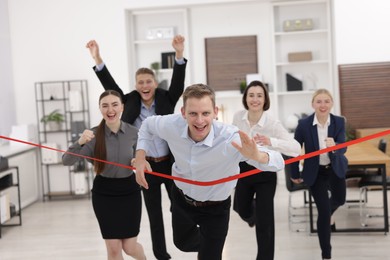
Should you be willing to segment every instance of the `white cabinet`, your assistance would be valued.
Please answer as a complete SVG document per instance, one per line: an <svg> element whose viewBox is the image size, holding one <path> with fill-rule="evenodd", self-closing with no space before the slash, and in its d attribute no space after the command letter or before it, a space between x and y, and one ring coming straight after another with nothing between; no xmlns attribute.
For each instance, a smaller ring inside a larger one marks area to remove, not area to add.
<svg viewBox="0 0 390 260"><path fill-rule="evenodd" d="M274 77L274 104L276 103L277 114L280 120L284 123L289 115L305 113L312 113L311 102L311 98L314 91L319 88L327 88L333 93L334 88L332 40L331 25L330 5L328 0L320 0L316 1L300 1L278 2L272 4L273 22L273 35ZM289 74L298 79L302 82L302 90L292 91L288 91L287 85L286 74ZM303 52L311 52L311 60L299 61L289 61L288 55L292 53L300 53ZM312 29L299 30L299 22L303 23L308 20L311 22ZM298 30L286 30L283 25L286 21L290 21L290 26L294 26L296 21Z"/></svg>
<svg viewBox="0 0 390 260"><path fill-rule="evenodd" d="M189 48L188 27L187 20L187 9L160 9L156 10L133 10L128 12L127 14L130 50L129 62L131 67L130 80L135 81L134 76L137 69L141 67L151 68L152 63L158 62L160 66L157 77L160 83L163 79L168 80L168 85L172 75L172 69L168 68L162 68L162 53L174 52L172 45L172 40L173 36L179 34L185 36L185 50L184 54L185 58L188 58ZM186 85L190 82L188 69L187 67L186 76Z"/></svg>

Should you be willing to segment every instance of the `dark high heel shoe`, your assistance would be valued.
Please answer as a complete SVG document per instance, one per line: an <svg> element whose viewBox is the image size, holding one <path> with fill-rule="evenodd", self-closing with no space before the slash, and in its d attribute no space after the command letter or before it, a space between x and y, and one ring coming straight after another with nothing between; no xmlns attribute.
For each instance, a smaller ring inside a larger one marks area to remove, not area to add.
<svg viewBox="0 0 390 260"><path fill-rule="evenodd" d="M331 225L331 232L336 232L336 227L335 223Z"/></svg>
<svg viewBox="0 0 390 260"><path fill-rule="evenodd" d="M251 208L252 214L251 216L247 218L243 218L243 220L247 222L249 226L250 227L254 227L256 223L256 201L257 200L253 199L251 204Z"/></svg>

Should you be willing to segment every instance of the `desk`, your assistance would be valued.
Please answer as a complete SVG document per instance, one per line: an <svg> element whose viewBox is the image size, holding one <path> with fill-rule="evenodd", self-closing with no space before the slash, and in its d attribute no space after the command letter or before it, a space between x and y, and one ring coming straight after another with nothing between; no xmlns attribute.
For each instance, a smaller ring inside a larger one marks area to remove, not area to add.
<svg viewBox="0 0 390 260"><path fill-rule="evenodd" d="M0 188L0 193L3 193L8 195L9 196L16 193L17 199L18 200L11 200L7 202L10 203L14 203L15 207L15 215L13 215L11 211L10 213L10 218L5 221L7 222L3 223L0 223L0 239L2 234L1 228L2 230L2 227L17 226L21 226L22 224L22 215L21 202L20 185L20 181L19 168L16 166L12 166L8 168L8 169L0 171L0 177L3 177L9 175L13 178L11 178L12 182L7 185ZM10 207L9 206L11 205L6 203L2 206ZM13 221L13 217L18 218L18 221ZM10 210L12 209L8 208L7 210L12 211ZM16 188L16 191L15 189L11 188ZM2 213L1 211L0 214Z"/></svg>
<svg viewBox="0 0 390 260"><path fill-rule="evenodd" d="M349 168L382 168L383 198L383 208L384 224L383 228L367 228L365 227L357 228L337 229L336 232L382 232L386 233L389 232L388 210L387 195L386 170L386 166L390 164L390 157L382 152L370 143L366 142L356 144L352 145L347 148L346 156L349 162ZM314 233L318 231L314 227L312 202L312 198L310 194L309 198L310 226L310 232Z"/></svg>
<svg viewBox="0 0 390 260"><path fill-rule="evenodd" d="M40 172L39 163L40 159L39 155L39 151L36 147L22 144L14 146L9 144L0 145L0 155L8 158L8 162L9 166L18 166L20 175L20 183L21 203L21 207L23 208L39 200L40 196L39 174Z"/></svg>
<svg viewBox="0 0 390 260"><path fill-rule="evenodd" d="M356 134L356 138L361 138L381 132L390 130L389 126L385 128L367 128L357 129L355 130ZM378 147L379 142L382 138L383 139L387 140L387 143L390 144L390 135L386 135L384 136L378 137L373 139L367 140L367 143L370 143L375 146ZM390 156L390 149L387 149L386 155ZM387 169L390 169L389 167L389 165L387 165ZM390 174L390 170L388 172L388 177Z"/></svg>

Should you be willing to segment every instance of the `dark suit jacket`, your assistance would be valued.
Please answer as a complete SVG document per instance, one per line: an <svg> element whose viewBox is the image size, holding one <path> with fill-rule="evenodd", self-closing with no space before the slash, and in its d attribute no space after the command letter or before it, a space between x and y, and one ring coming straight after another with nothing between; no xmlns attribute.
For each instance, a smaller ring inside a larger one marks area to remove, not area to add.
<svg viewBox="0 0 390 260"><path fill-rule="evenodd" d="M300 120L299 121L294 137L301 145L304 144L305 154L319 150L319 144L317 126L313 126L314 114L313 114L308 117ZM300 162L293 163L292 168L292 178L295 179L302 178L307 186L312 186L316 180L319 168L319 156L315 156L304 160L303 170L301 177L298 168ZM328 128L328 137L333 137L336 144L343 143L345 142L345 122L344 118L330 114L330 124ZM331 161L332 169L339 178L345 178L348 162L345 156L346 148L333 151L328 153Z"/></svg>
<svg viewBox="0 0 390 260"><path fill-rule="evenodd" d="M155 92L155 111L157 115L163 115L170 114L174 113L175 106L178 100L182 94L184 90L185 72L187 61L185 58L185 64L179 65L175 62L169 90L165 90L157 88ZM139 116L141 107L141 97L139 93L135 90L134 90L127 94L124 94L111 75L106 66L100 71L95 71L95 72L104 88L107 90L114 90L120 93L122 97L124 104L124 111L121 118L123 121L128 123L133 124L137 117Z"/></svg>

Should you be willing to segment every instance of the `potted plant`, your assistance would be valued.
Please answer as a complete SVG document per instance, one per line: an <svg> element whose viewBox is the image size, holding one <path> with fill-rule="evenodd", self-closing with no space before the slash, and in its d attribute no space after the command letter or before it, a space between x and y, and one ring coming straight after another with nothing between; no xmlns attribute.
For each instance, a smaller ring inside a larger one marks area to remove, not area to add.
<svg viewBox="0 0 390 260"><path fill-rule="evenodd" d="M58 111L60 110L58 109L57 109L46 115L41 118L41 122L48 124L49 129L52 131L57 131L61 129L61 123L64 122L64 115Z"/></svg>
<svg viewBox="0 0 390 260"><path fill-rule="evenodd" d="M158 83L159 73L160 67L160 63L158 62L155 62L151 63L151 68L155 73L156 80Z"/></svg>
<svg viewBox="0 0 390 260"><path fill-rule="evenodd" d="M240 81L240 90L241 94L243 94L247 86L246 81L247 80L244 80Z"/></svg>

